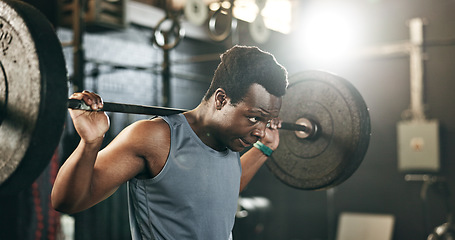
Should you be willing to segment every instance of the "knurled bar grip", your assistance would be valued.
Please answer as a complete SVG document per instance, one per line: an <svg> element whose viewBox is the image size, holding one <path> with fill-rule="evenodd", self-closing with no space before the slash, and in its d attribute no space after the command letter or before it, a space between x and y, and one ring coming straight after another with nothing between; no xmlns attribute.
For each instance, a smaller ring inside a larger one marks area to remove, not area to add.
<svg viewBox="0 0 455 240"><path fill-rule="evenodd" d="M110 112L128 113L135 114L152 115L163 116L176 114L185 112L187 110L171 108L159 107L140 105L127 104L121 103L103 102L103 108L99 110ZM68 108L92 111L92 109L81 100L75 99L68 99Z"/></svg>
<svg viewBox="0 0 455 240"><path fill-rule="evenodd" d="M281 124L281 128L280 129L290 130L297 131L301 131L306 132L308 130L306 126L293 123L286 122L282 122Z"/></svg>

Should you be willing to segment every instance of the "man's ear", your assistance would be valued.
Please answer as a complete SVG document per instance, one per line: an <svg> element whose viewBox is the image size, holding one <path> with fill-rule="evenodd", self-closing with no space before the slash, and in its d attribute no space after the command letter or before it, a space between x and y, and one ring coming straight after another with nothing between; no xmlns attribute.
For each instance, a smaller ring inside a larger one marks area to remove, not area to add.
<svg viewBox="0 0 455 240"><path fill-rule="evenodd" d="M215 98L215 106L217 110L221 110L220 109L227 104L228 100L228 98L224 89L220 88L218 88L215 92L214 94Z"/></svg>

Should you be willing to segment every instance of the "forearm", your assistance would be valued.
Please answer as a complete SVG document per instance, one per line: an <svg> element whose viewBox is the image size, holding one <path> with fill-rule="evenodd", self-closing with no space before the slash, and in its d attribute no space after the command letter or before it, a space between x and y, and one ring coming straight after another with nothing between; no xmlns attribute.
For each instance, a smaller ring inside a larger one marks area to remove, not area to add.
<svg viewBox="0 0 455 240"><path fill-rule="evenodd" d="M242 155L241 159L242 171L240 187L240 193L244 189L251 180L253 177L268 158L263 152L255 147L252 147L251 149Z"/></svg>
<svg viewBox="0 0 455 240"><path fill-rule="evenodd" d="M84 210L90 206L91 192L95 161L102 142L101 141L96 143L88 144L83 141L81 141L78 146L68 159L65 162L60 169L55 180L51 195L51 200L52 204L55 209L63 212L72 213Z"/></svg>

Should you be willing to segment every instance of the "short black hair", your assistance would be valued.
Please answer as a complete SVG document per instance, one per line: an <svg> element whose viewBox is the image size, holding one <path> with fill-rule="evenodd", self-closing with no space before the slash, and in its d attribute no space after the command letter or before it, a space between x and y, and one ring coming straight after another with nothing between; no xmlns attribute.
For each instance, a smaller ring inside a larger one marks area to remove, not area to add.
<svg viewBox="0 0 455 240"><path fill-rule="evenodd" d="M288 83L288 74L285 68L277 62L273 55L256 47L250 46L242 46L236 45L221 55L221 61L214 74L211 84L204 97L204 100L208 100L218 88L224 89L227 95L231 100L231 104L235 104L242 101L250 86L255 83L259 84L265 88L269 93L275 96L280 97L285 94Z"/></svg>

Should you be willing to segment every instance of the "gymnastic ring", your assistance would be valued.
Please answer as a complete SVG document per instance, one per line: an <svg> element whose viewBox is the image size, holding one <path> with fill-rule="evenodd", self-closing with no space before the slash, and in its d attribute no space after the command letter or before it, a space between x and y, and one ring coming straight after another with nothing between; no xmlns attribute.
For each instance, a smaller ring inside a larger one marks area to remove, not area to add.
<svg viewBox="0 0 455 240"><path fill-rule="evenodd" d="M230 34L232 30L233 26L233 20L232 7L228 8L224 8L221 6L214 12L210 12L210 17L208 23L208 34L209 36L212 40L220 42L225 40ZM222 17L223 11L227 11L228 22L226 25L226 27L222 33L217 33L216 28L216 23L218 20L221 15Z"/></svg>
<svg viewBox="0 0 455 240"><path fill-rule="evenodd" d="M168 15L159 21L153 32L153 42L159 47L164 50L169 50L175 48L179 43L184 36L184 31L181 27L180 23L177 16L172 15ZM173 21L171 27L167 32L163 32L161 28L162 24L169 20ZM166 43L166 38L168 38L170 33L172 33L176 36L174 41L170 43ZM162 42L161 42L157 39L163 39Z"/></svg>

